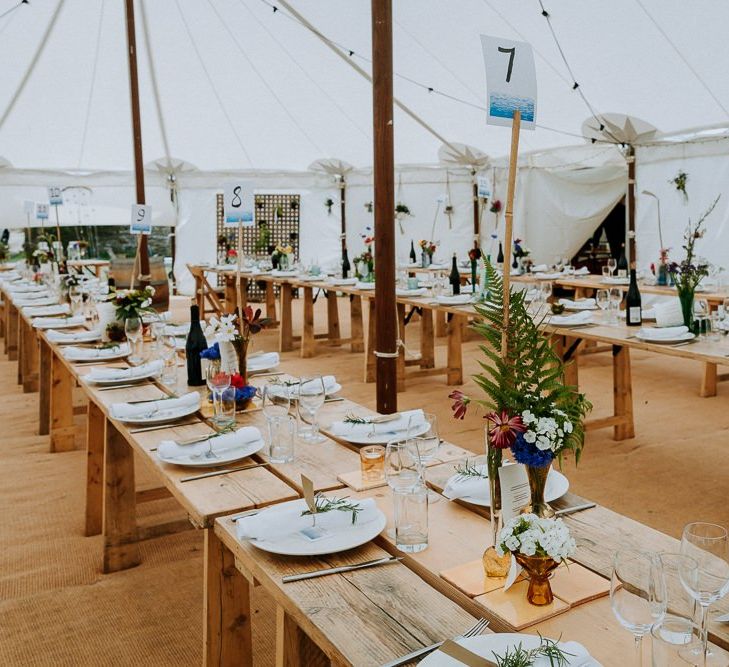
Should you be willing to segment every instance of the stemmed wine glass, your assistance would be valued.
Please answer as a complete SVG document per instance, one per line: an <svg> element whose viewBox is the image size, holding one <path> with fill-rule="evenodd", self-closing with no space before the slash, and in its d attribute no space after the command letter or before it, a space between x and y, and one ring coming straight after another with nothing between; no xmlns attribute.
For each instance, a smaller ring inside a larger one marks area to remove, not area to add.
<svg viewBox="0 0 729 667"><path fill-rule="evenodd" d="M729 537L726 529L720 525L696 521L685 526L681 541L681 554L691 557L681 562L679 572L682 584L688 594L699 603L701 614L701 633L702 645L700 650L703 655L696 656L693 650L694 657L702 658L702 665L720 664L708 645L708 606L729 594Z"/></svg>
<svg viewBox="0 0 729 667"><path fill-rule="evenodd" d="M71 311L71 315L75 316L79 314L81 305L82 305L83 295L80 286L74 285L69 288L69 296Z"/></svg>
<svg viewBox="0 0 729 667"><path fill-rule="evenodd" d="M141 356L138 349L142 341L143 331L141 318L137 317L127 317L124 324L126 337L131 347L129 361L133 363L137 363L141 361Z"/></svg>
<svg viewBox="0 0 729 667"><path fill-rule="evenodd" d="M609 293L610 317L612 323L616 323L618 319L617 314L620 309L620 305L622 301L623 297L622 291L618 288L612 288Z"/></svg>
<svg viewBox="0 0 729 667"><path fill-rule="evenodd" d="M662 564L659 555L626 549L618 551L614 554L611 580L610 597L612 610L619 623L634 635L636 656L636 664L641 667L643 663L642 657L642 638L650 632L652 626L662 620L665 615L667 604L666 587Z"/></svg>
<svg viewBox="0 0 729 667"><path fill-rule="evenodd" d="M603 312L607 311L610 307L610 294L609 290L605 289L600 289L596 291L596 303Z"/></svg>
<svg viewBox="0 0 729 667"><path fill-rule="evenodd" d="M212 420L217 423L221 423L225 421L222 406L222 393L231 385L231 375L229 371L223 369L217 359L215 362L209 363L206 369L206 379L207 385L211 392L213 397L214 415Z"/></svg>
<svg viewBox="0 0 729 667"><path fill-rule="evenodd" d="M437 421L437 415L430 413L424 413L425 423L428 429L418 435L414 435L417 431L417 425L413 425L413 417L411 416L409 420L407 433L408 437L408 443L412 443L416 447L421 463L426 464L434 459L438 451L441 440L439 436ZM440 495L430 489L428 496L428 502L433 503L440 501Z"/></svg>
<svg viewBox="0 0 729 667"><path fill-rule="evenodd" d="M324 402L326 395L325 387L323 378L321 375L307 378L302 377L299 382L298 389L298 409L300 420L309 426L299 430L299 437L308 442L313 443L323 442L325 438L319 434L319 426L317 422L317 412Z"/></svg>
<svg viewBox="0 0 729 667"><path fill-rule="evenodd" d="M610 272L611 278L614 274L617 267L617 261L614 257L610 257L607 262L607 266Z"/></svg>

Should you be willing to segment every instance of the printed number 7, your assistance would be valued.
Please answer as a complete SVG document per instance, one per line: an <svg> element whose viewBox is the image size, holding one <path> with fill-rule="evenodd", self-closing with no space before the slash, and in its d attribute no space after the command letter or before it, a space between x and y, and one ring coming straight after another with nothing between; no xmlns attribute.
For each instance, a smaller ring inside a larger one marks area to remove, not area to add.
<svg viewBox="0 0 729 667"><path fill-rule="evenodd" d="M506 77L506 83L510 82L512 72L515 53L515 47L510 48L498 47L498 51L502 53L509 53L510 55L509 60Z"/></svg>

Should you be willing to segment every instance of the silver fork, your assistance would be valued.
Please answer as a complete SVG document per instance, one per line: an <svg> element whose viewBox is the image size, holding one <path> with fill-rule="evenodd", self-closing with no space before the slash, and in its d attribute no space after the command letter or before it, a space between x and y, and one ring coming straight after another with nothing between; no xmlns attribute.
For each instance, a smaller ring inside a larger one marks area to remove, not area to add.
<svg viewBox="0 0 729 667"><path fill-rule="evenodd" d="M420 649L419 649L399 658L384 664L380 667L397 667L406 664L431 652L438 649L444 642L445 640ZM481 617L475 624L460 635L454 639L474 637L482 633L484 629L488 626L489 621Z"/></svg>

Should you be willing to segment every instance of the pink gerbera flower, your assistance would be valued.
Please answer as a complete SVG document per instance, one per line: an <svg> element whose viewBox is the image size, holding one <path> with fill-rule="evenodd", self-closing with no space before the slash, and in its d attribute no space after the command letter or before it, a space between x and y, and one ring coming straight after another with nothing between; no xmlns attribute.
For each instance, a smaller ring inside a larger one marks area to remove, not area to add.
<svg viewBox="0 0 729 667"><path fill-rule="evenodd" d="M464 394L459 390L455 390L449 394L449 398L454 400L452 407L454 418L462 420L467 412L467 407L470 402L470 398Z"/></svg>
<svg viewBox="0 0 729 667"><path fill-rule="evenodd" d="M517 434L527 431L519 414L511 418L506 411L501 411L500 415L494 411L485 417L490 422L493 427L490 432L491 442L495 447L503 449L508 448L513 444L516 439Z"/></svg>

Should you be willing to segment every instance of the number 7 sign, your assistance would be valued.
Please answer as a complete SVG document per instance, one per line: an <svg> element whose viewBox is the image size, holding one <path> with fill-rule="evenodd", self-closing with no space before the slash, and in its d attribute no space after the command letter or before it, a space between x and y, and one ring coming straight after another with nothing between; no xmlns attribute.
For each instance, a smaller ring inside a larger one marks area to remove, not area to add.
<svg viewBox="0 0 729 667"><path fill-rule="evenodd" d="M533 52L530 44L491 36L481 35L482 46L486 71L488 102L488 112L487 123L492 125L511 126L515 109L521 111L521 128L533 130L535 128L537 97L536 73Z"/></svg>

